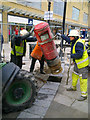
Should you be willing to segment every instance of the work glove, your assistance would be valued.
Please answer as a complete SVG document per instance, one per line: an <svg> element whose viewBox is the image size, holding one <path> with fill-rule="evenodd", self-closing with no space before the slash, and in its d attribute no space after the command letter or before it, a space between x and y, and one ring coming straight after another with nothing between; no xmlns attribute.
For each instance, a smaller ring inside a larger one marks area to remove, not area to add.
<svg viewBox="0 0 90 120"><path fill-rule="evenodd" d="M61 37L61 33L57 33L56 35Z"/></svg>

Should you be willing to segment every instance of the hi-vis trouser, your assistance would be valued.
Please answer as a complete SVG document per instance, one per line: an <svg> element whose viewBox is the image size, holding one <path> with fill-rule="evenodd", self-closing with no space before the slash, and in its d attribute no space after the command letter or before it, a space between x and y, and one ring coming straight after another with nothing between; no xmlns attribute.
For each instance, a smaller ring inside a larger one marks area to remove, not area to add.
<svg viewBox="0 0 90 120"><path fill-rule="evenodd" d="M83 97L87 96L87 85L88 71L88 66L80 69L79 70L76 64L74 66L74 70L72 74L72 85L73 89L76 89L76 87L78 79L80 79L80 86L81 94Z"/></svg>

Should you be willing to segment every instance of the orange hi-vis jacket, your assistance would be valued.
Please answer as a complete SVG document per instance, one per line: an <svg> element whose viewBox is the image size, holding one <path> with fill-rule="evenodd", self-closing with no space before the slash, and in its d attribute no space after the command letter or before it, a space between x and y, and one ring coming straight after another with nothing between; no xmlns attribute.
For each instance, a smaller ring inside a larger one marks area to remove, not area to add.
<svg viewBox="0 0 90 120"><path fill-rule="evenodd" d="M36 59L41 60L41 58L43 54L43 53L40 46L38 45L38 41L37 43L31 54L32 57Z"/></svg>

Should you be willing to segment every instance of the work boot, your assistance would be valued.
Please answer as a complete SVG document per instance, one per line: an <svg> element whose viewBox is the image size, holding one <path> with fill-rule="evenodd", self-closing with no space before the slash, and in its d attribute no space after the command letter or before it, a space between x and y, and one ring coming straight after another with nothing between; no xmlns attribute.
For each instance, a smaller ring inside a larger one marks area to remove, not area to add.
<svg viewBox="0 0 90 120"><path fill-rule="evenodd" d="M33 70L30 70L30 73L33 73Z"/></svg>
<svg viewBox="0 0 90 120"><path fill-rule="evenodd" d="M65 89L68 91L76 91L76 88L74 88L70 87L70 88Z"/></svg>
<svg viewBox="0 0 90 120"><path fill-rule="evenodd" d="M24 61L22 64L23 65L25 65Z"/></svg>
<svg viewBox="0 0 90 120"><path fill-rule="evenodd" d="M85 96L79 96L81 97L76 100L81 101L83 101L87 99L87 96L83 97Z"/></svg>
<svg viewBox="0 0 90 120"><path fill-rule="evenodd" d="M41 71L40 72L41 74L45 74L45 72Z"/></svg>

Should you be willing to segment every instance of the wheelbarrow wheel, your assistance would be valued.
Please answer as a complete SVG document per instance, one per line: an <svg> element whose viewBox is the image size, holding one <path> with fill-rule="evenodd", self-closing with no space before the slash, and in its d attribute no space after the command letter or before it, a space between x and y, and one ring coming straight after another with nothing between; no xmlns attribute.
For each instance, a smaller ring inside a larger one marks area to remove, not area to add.
<svg viewBox="0 0 90 120"><path fill-rule="evenodd" d="M3 104L2 103L3 107L2 106L3 110L3 111L7 113L8 112L15 111L19 111L31 106L35 99L36 95L36 88L34 84L30 79L31 78L28 78L24 76L16 76L15 80L13 82L9 87L7 91L4 95L2 102Z"/></svg>

